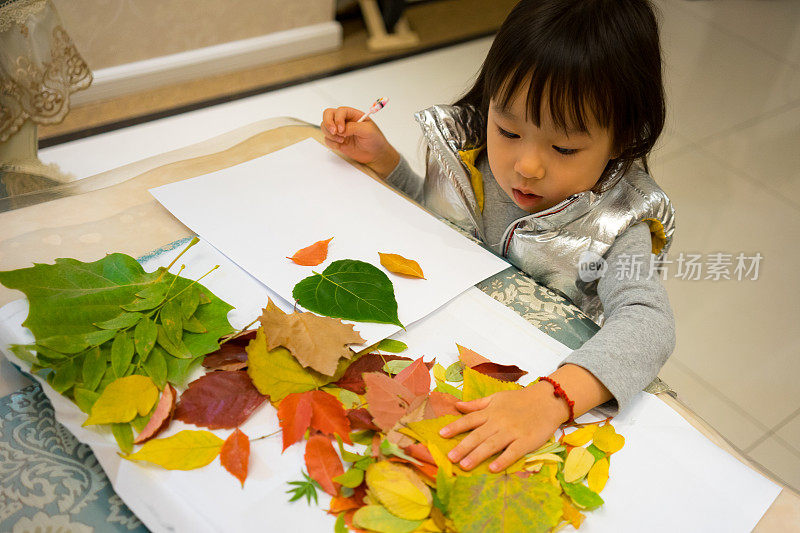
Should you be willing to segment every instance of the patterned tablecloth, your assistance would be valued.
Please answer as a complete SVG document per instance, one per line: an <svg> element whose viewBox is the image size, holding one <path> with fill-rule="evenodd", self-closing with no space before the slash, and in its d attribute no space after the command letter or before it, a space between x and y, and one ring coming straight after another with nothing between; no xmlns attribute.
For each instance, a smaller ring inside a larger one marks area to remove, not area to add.
<svg viewBox="0 0 800 533"><path fill-rule="evenodd" d="M116 494L90 448L80 442L55 420L52 406L36 383L0 399L0 531L10 533L117 531L137 532L147 530ZM541 330L571 348L578 348L598 330L597 325L561 296L538 284L513 267L477 284L482 291L511 308ZM659 392L667 389L659 379L645 390ZM152 256L161 250L174 247L172 243L147 256Z"/></svg>

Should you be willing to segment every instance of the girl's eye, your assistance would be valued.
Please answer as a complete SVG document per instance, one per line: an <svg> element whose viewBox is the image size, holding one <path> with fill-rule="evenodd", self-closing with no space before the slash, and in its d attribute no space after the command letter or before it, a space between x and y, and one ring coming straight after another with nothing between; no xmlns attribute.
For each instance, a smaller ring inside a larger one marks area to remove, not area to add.
<svg viewBox="0 0 800 533"><path fill-rule="evenodd" d="M514 139L519 138L519 135L510 132L498 126L499 133L503 136L509 138Z"/></svg>
<svg viewBox="0 0 800 533"><path fill-rule="evenodd" d="M553 149L555 150L559 153L563 155L572 155L574 154L579 150L575 149L571 149L559 147L555 145L552 145Z"/></svg>

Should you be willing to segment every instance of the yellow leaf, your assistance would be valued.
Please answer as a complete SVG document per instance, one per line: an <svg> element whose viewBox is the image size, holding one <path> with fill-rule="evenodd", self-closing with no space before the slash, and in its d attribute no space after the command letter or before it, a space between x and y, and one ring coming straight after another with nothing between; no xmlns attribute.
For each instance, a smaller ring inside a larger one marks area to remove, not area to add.
<svg viewBox="0 0 800 533"><path fill-rule="evenodd" d="M572 483L584 477L589 471L595 461L594 457L589 451L582 447L574 447L568 454L563 468L564 480L568 483Z"/></svg>
<svg viewBox="0 0 800 533"><path fill-rule="evenodd" d="M595 431L593 438L593 444L599 449L610 454L617 452L624 446L625 438L621 435L617 434L614 428L611 424L606 424Z"/></svg>
<svg viewBox="0 0 800 533"><path fill-rule="evenodd" d="M585 517L573 504L570 498L562 495L562 501L563 505L562 509L563 513L562 519L567 521L569 523L576 529L578 529Z"/></svg>
<svg viewBox="0 0 800 533"><path fill-rule="evenodd" d="M446 381L446 369L440 363L436 363L432 370L434 376L436 380L441 381Z"/></svg>
<svg viewBox="0 0 800 533"><path fill-rule="evenodd" d="M286 348L278 347L271 351L267 350L266 338L262 328L259 328L255 339L251 340L246 349L248 356L248 373L257 389L263 394L270 396L270 400L274 403L279 401L289 394L309 391L338 379L338 377L329 377L309 369L304 369Z"/></svg>
<svg viewBox="0 0 800 533"><path fill-rule="evenodd" d="M454 476L453 464L437 446L429 446L428 449L432 456L437 467L443 471L448 477Z"/></svg>
<svg viewBox="0 0 800 533"><path fill-rule="evenodd" d="M462 390L463 394L463 401L469 401L485 397L500 391L519 390L523 388L521 385L496 379L476 371L466 366L463 373L464 381Z"/></svg>
<svg viewBox="0 0 800 533"><path fill-rule="evenodd" d="M189 470L199 468L208 464L216 458L222 447L224 441L209 431L199 430L184 430L171 437L151 440L145 443L138 452L123 457L130 460L145 461L156 464L170 470Z"/></svg>
<svg viewBox="0 0 800 533"><path fill-rule="evenodd" d="M380 262L385 268L391 272L398 274L424 279L424 274L419 264L415 261L396 254L386 253L380 253L379 251Z"/></svg>
<svg viewBox="0 0 800 533"><path fill-rule="evenodd" d="M423 520L429 516L432 504L432 495L430 490L410 468L387 461L381 461L368 466L366 473L366 482L373 496L379 500L391 513L400 518L407 520Z"/></svg>
<svg viewBox="0 0 800 533"><path fill-rule="evenodd" d="M608 458L602 458L593 465L588 474L587 479L589 488L593 491L599 494L603 489L609 477L609 471L610 463Z"/></svg>
<svg viewBox="0 0 800 533"><path fill-rule="evenodd" d="M526 463L532 463L530 462L540 461L544 462L548 461L553 462L563 462L563 460L560 456L550 453L546 453L527 457L525 460Z"/></svg>
<svg viewBox="0 0 800 533"><path fill-rule="evenodd" d="M598 424L592 424L578 429L566 435L563 439L563 443L572 446L583 446L589 442L598 428Z"/></svg>
<svg viewBox="0 0 800 533"><path fill-rule="evenodd" d="M445 456L470 433L468 432L446 439L439 435L439 431L445 426L457 419L462 415L446 415L438 418L409 423L407 428L402 428L400 432L416 439L426 445L433 455L433 448L437 448L441 453L441 457L450 462ZM490 457L471 470L467 471L452 463L453 472L459 475L495 474L489 470L489 465L501 454L499 453ZM502 472L511 473L521 470L525 467L524 456Z"/></svg>
<svg viewBox="0 0 800 533"><path fill-rule="evenodd" d="M148 414L158 398L158 390L150 377L138 375L132 375L114 380L106 387L91 408L90 415L83 425L89 425L130 422L138 415L142 416Z"/></svg>

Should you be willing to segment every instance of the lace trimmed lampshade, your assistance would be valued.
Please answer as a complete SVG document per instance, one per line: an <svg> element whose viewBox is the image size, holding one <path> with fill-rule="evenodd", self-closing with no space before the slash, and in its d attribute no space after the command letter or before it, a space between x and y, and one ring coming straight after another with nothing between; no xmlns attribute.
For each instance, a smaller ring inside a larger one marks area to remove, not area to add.
<svg viewBox="0 0 800 533"><path fill-rule="evenodd" d="M53 165L44 165L37 158L37 124L59 124L69 111L70 95L74 92L88 87L92 81L91 71L61 24L57 11L50 0L0 0L0 196L19 194L64 182L70 179Z"/></svg>

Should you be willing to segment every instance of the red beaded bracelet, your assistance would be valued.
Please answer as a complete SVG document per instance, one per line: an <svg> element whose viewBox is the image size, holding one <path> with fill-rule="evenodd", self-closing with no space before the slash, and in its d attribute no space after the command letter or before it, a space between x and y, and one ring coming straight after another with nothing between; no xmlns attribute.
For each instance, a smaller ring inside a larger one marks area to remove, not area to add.
<svg viewBox="0 0 800 533"><path fill-rule="evenodd" d="M549 382L554 388L554 395L556 398L561 397L566 401L569 409L569 417L566 423L569 424L574 422L574 401L570 400L560 384L551 378L547 376L540 376L537 380L543 380Z"/></svg>

